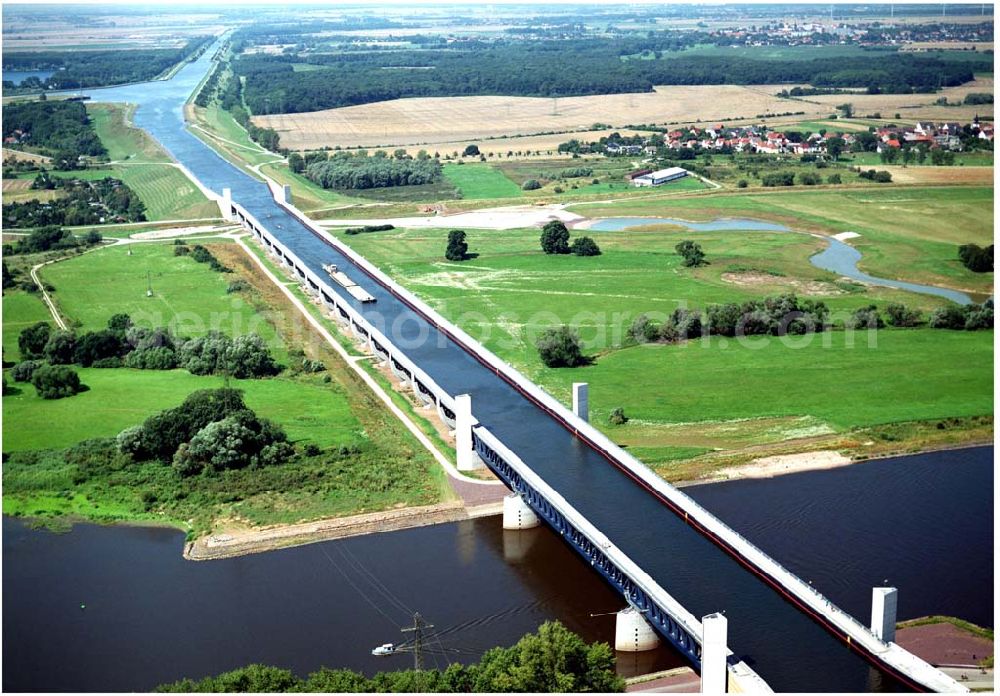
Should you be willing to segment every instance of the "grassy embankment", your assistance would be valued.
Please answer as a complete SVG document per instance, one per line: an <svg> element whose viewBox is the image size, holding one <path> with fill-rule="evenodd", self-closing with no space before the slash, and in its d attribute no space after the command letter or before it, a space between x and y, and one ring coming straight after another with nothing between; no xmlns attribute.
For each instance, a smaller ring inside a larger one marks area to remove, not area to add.
<svg viewBox="0 0 1000 696"><path fill-rule="evenodd" d="M215 255L237 270L234 274L217 274L187 258L173 258L171 244L152 244L139 247L131 258L121 249L107 249L49 267L44 278L56 285L68 312L83 328L96 328L120 310L177 327L180 334L194 335L212 325L229 335L255 330L265 336L279 360L291 365L293 347L326 365L320 374L298 374L288 371L273 379L231 381L231 385L244 391L248 406L282 426L294 442L314 444L322 450L318 456L301 456L280 466L182 479L168 466L154 462L132 465L107 477L84 477L82 464L62 449L89 438L111 436L157 412L177 405L194 390L223 386L223 377L196 377L183 370L80 369L80 376L90 390L64 400L42 401L29 384L13 384L18 392L3 398L4 454L12 453L4 467L4 513L46 517L67 516L103 521L124 520L160 521L200 534L222 527L284 523L433 503L450 494L440 468L329 348L296 323L297 314L233 244L212 245ZM4 344L16 346L16 331L39 315L27 296L4 295ZM145 265L157 266L153 298L145 299ZM226 293L228 283L237 277L249 281L253 289L235 294ZM91 284L94 263L99 267L103 282Z"/></svg>
<svg viewBox="0 0 1000 696"><path fill-rule="evenodd" d="M673 480L685 480L737 459L749 446L759 453L834 446L869 454L989 439L992 425L992 332L966 333L927 329L883 330L874 338L837 331L786 345L774 338L738 342L715 339L678 345L648 345L621 349L627 327L640 312L667 314L680 305L697 308L788 291L822 300L839 314L872 303L902 302L926 312L945 303L934 297L846 283L808 264L808 257L823 246L821 240L803 235L764 233L690 233L660 225L626 232L592 234L605 252L597 258L545 257L538 249L538 231L468 232L470 248L479 257L460 264L441 259L446 230L405 230L341 238L420 295L486 345L567 402L573 380L590 382L593 422ZM958 238L982 242L987 233L991 192L971 190L913 192L921 208L909 211L912 201L893 201L888 192L873 189L857 194L880 201L877 207L839 196L840 206L830 204L829 193L716 196L695 201L645 201L577 210L604 215L672 215L695 218L742 214L808 224L810 229L847 224L882 245L870 247L883 265L916 270L907 278L987 291L993 276L975 276L951 261ZM533 345L535 335L548 325L567 322L577 325L596 364L575 371L543 368ZM683 238L703 245L711 265L694 270L683 268L672 247ZM618 406L632 419L626 426L610 427L606 417ZM936 252L945 268L932 275L918 257ZM870 210L865 227L853 226L862 209ZM820 221L805 210L839 216ZM948 229L933 239L942 219L949 221ZM681 461L705 453L717 453L701 460Z"/></svg>

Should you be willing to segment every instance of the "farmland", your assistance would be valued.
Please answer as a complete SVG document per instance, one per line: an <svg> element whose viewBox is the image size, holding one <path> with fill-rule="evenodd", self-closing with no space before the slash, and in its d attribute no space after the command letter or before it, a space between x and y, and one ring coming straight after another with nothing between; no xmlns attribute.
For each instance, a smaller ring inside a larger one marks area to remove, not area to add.
<svg viewBox="0 0 1000 696"><path fill-rule="evenodd" d="M583 131L600 122L619 127L637 124L705 123L723 119L727 121L760 120L761 115L771 114L769 120L784 118L775 115L801 111L800 119L828 117L847 98L843 93L784 100L775 94L793 85L778 85L658 86L653 93L623 94L559 98L509 97L500 96L411 98L312 112L253 117L257 125L278 130L282 146L295 150L329 147L393 147L407 145L439 149L463 142L481 142L484 138ZM935 94L876 95L854 94L848 96L858 114L880 113L890 119L897 111L906 122L922 119L969 121L976 115L992 115L992 105L946 107L933 104L943 96L950 102L961 101L969 92L993 92L993 77L984 77L959 87L947 88Z"/></svg>

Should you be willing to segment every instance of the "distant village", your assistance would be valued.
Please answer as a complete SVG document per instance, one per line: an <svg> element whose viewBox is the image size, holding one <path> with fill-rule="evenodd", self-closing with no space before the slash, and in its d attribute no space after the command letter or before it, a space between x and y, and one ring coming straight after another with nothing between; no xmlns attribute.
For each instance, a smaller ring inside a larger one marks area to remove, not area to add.
<svg viewBox="0 0 1000 696"><path fill-rule="evenodd" d="M621 137L613 134L596 143L586 144L573 141L559 145L562 152L602 152L610 156L658 155L665 149L679 159L690 158L695 152L817 155L824 154L835 156L847 151L864 151L879 152L919 147L926 151L941 150L955 152L964 150L970 139L993 143L994 127L992 122L982 123L976 120L968 124L919 122L912 126L887 126L859 132L840 132L833 129L808 133L792 129L777 131L765 125L729 126L717 124L702 128L696 126L675 129L661 135Z"/></svg>

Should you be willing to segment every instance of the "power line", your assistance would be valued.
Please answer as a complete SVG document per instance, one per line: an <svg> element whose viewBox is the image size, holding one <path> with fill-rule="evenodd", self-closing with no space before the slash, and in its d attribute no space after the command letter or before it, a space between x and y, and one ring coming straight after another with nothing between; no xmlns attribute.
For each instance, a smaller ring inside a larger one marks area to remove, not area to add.
<svg viewBox="0 0 1000 696"><path fill-rule="evenodd" d="M359 595L391 624L395 626L400 625L390 617L358 587L328 553L325 547L321 543L320 547L324 554L330 562L344 578L348 583Z"/></svg>
<svg viewBox="0 0 1000 696"><path fill-rule="evenodd" d="M413 627L399 629L404 633L413 632L414 635L412 651L414 655L414 669L419 672L423 670L423 630L426 628L432 628L435 626L426 623L418 612L413 614Z"/></svg>

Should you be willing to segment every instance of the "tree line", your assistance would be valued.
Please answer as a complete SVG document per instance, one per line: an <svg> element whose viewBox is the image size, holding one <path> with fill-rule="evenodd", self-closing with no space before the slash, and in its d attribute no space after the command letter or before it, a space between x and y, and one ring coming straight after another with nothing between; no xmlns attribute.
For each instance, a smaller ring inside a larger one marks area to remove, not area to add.
<svg viewBox="0 0 1000 696"><path fill-rule="evenodd" d="M211 36L193 37L181 48L119 50L49 51L29 51L7 52L3 53L3 70L30 71L50 70L55 71L48 79L29 78L16 89L11 81L4 81L4 91L13 90L23 93L40 90L69 90L151 80L197 52L205 48L215 39Z"/></svg>
<svg viewBox="0 0 1000 696"><path fill-rule="evenodd" d="M377 673L371 678L352 670L323 668L301 679L287 670L258 664L198 680L185 679L158 687L157 692L242 693L267 693L290 692L326 693L604 693L624 691L624 680L615 673L613 652L605 642L588 644L557 622L545 622L535 633L526 635L511 648L498 647L487 651L477 663L465 665L455 663L442 670L407 670Z"/></svg>
<svg viewBox="0 0 1000 696"><path fill-rule="evenodd" d="M638 52L630 41L594 38L569 41L472 41L442 49L263 55L244 55L233 61L234 72L246 79L245 102L254 114L302 112L409 97L454 96L490 94L552 97L652 91L654 85L757 84L796 82L831 88L865 88L871 92L927 92L972 81L974 72L992 72L991 57L956 60L945 54L931 56L892 51L879 51L877 62L866 56L842 56L835 60L762 60L738 56L712 56L672 53L655 60L622 60L623 56ZM291 64L306 62L322 69L295 72Z"/></svg>

